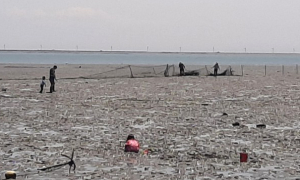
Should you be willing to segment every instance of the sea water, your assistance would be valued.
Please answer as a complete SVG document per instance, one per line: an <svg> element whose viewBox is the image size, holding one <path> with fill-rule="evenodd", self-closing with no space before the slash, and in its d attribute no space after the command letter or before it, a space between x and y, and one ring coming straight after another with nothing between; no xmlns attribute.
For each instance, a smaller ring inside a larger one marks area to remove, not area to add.
<svg viewBox="0 0 300 180"><path fill-rule="evenodd" d="M295 65L300 63L300 54L294 53L293 54L275 53L258 54L250 53L173 53L139 52L113 52L89 51L85 52L73 51L2 51L0 53L0 63L5 63L38 64L114 64L147 64L151 65L170 64L177 64L181 62L188 65L210 65L216 62L223 65Z"/></svg>

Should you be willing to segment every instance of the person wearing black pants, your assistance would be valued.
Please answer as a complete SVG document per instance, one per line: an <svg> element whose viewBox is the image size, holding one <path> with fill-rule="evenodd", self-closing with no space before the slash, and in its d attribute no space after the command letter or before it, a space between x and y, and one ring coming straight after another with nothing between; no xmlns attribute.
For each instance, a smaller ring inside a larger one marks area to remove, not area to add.
<svg viewBox="0 0 300 180"><path fill-rule="evenodd" d="M45 78L46 79L44 75L42 78L42 82L40 84L40 93L42 93L45 85L46 88Z"/></svg>
<svg viewBox="0 0 300 180"><path fill-rule="evenodd" d="M213 67L214 69L214 76L217 76L218 75L218 71L220 68L217 62Z"/></svg>
<svg viewBox="0 0 300 180"><path fill-rule="evenodd" d="M53 68L50 69L50 75L49 80L51 85L50 86L50 93L55 92L55 82L56 78L55 71L57 68L56 64L55 66L54 64Z"/></svg>
<svg viewBox="0 0 300 180"><path fill-rule="evenodd" d="M180 62L179 64L180 72L180 76L183 76L185 74L184 71L185 67L183 63Z"/></svg>

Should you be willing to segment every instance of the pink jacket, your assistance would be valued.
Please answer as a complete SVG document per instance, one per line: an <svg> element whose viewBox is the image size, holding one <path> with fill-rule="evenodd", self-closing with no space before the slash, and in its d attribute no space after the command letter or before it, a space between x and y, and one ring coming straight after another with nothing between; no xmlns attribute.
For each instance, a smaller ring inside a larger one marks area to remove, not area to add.
<svg viewBox="0 0 300 180"><path fill-rule="evenodd" d="M134 139L131 139L127 141L125 145L125 152L134 152L138 153L139 151L139 147L140 149L139 143L138 141Z"/></svg>

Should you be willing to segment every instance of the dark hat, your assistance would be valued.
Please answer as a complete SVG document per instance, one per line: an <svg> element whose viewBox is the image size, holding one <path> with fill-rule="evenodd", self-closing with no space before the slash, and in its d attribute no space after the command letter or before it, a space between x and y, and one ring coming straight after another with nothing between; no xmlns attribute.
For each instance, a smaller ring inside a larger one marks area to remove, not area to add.
<svg viewBox="0 0 300 180"><path fill-rule="evenodd" d="M127 138L127 140L134 139L135 139L133 134L129 134Z"/></svg>

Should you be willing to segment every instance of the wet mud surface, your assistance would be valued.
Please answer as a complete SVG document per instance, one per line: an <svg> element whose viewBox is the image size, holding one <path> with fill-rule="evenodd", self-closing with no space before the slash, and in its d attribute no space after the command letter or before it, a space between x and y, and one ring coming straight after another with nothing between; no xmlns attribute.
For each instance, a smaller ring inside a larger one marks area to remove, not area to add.
<svg viewBox="0 0 300 180"><path fill-rule="evenodd" d="M93 80L69 79L57 81L56 93L39 93L39 82L35 80L1 80L1 86L7 90L0 92L0 155L1 159L0 166L1 178L6 170L15 170L23 178L40 180L48 179L175 179L296 179L300 175L299 164L299 123L300 88L299 79L286 77L222 77L218 78L210 77L175 77L173 78L112 79ZM140 142L142 150L149 149L153 151L147 155L123 152L126 136L131 133L135 135L136 139ZM60 154L70 155L73 148L75 152L76 171L69 174L68 166L49 172L38 172L37 169L63 163L69 160ZM248 163L240 163L240 152L246 152L249 156ZM257 128L256 124L265 124L267 128ZM232 126L236 122L240 122L240 126ZM51 84L47 83L46 92Z"/></svg>

